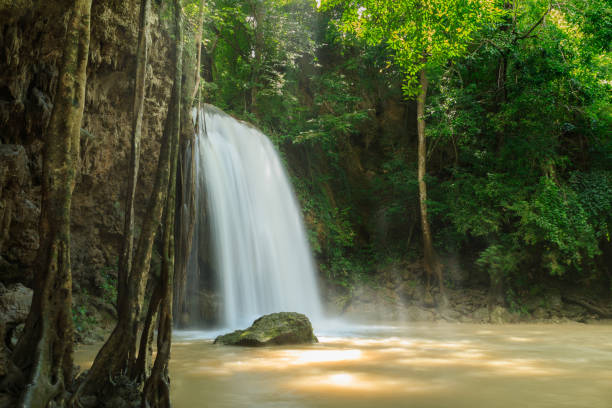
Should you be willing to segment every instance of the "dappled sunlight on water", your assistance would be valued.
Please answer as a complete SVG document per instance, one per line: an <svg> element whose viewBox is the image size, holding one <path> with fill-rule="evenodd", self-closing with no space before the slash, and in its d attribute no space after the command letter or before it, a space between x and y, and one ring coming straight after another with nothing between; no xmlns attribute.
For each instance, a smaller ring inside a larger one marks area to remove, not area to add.
<svg viewBox="0 0 612 408"><path fill-rule="evenodd" d="M205 407L518 407L581 407L612 408L612 326L563 325L531 325L497 326L434 324L385 328L378 331L354 332L345 336L325 335L319 337L320 344L289 347L243 348L213 345L211 340L195 339L176 333L172 351L171 370L174 406L178 408Z"/></svg>
<svg viewBox="0 0 612 408"><path fill-rule="evenodd" d="M370 397L377 395L396 394L400 393L404 395L414 393L432 392L437 386L421 381L414 380L409 382L400 378L396 379L387 376L368 373L355 373L339 372L341 373L306 376L301 376L294 380L290 380L285 384L288 388L307 392L311 393L337 395L345 393L366 395Z"/></svg>

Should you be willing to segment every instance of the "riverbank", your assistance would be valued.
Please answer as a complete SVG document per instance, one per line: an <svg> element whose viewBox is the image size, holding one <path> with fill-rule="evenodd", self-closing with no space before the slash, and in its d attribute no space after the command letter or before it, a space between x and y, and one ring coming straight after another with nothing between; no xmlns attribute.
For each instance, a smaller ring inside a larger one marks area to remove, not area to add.
<svg viewBox="0 0 612 408"><path fill-rule="evenodd" d="M435 303L439 298L439 290L433 282L428 292L424 273L419 264L405 265L394 264L379 269L375 274L354 282L348 286L335 285L327 280L321 280L320 284L325 310L328 316L354 321L437 322L512 324L517 323L544 323L553 324L573 322L582 323L606 323L605 313L612 310L612 302L604 296L598 295L593 288L570 285L563 286L544 282L520 293L511 292L505 296L505 304L499 304L493 307L489 307L489 289L483 281L465 279L455 271L449 275L454 279L446 281L446 291L449 303L445 309L438 308ZM98 296L80 291L74 297L73 315L75 326L75 339L78 344L92 344L103 341L114 326L116 314L112 296ZM218 310L219 304L207 304L211 309ZM22 313L24 321L27 310Z"/></svg>
<svg viewBox="0 0 612 408"><path fill-rule="evenodd" d="M542 282L520 290L507 288L503 297L493 304L490 300L489 287L482 281L470 281L454 274L455 279L445 282L445 289L449 304L444 308L438 307L440 296L439 289L433 280L428 290L424 271L416 264L407 266L392 265L382 268L373 275L357 281L348 286L330 285L324 286L326 308L331 315L353 320L413 322L429 322L488 323L498 324L513 323L565 323L569 322L594 323L612 319L612 302L609 296L600 295L592 288L568 284L563 285L556 283Z"/></svg>

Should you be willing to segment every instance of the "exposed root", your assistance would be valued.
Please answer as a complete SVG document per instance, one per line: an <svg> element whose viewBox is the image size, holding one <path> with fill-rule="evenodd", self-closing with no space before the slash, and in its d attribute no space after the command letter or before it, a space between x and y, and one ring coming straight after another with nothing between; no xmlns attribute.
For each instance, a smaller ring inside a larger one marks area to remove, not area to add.
<svg viewBox="0 0 612 408"><path fill-rule="evenodd" d="M566 302L575 304L581 306L589 311L598 315L599 317L607 319L612 319L612 310L607 310L591 303L585 300L569 295L565 295L561 297Z"/></svg>

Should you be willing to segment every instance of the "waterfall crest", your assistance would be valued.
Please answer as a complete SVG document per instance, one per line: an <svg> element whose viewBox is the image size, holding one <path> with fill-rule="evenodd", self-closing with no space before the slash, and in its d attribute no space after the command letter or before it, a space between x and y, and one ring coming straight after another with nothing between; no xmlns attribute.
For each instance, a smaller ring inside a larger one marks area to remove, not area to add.
<svg viewBox="0 0 612 408"><path fill-rule="evenodd" d="M219 324L230 327L240 327L250 324L255 317L272 312L289 311L302 312L315 321L322 316L321 305L316 282L316 273L298 204L278 154L269 139L254 127L239 121L210 105L205 105L198 113L199 128L196 135L195 152L196 223L193 244L187 268L187 297L193 297L202 279L202 242L209 234L211 261L215 285L220 297ZM186 299L192 310L197 301ZM208 212L202 207L203 197L207 203ZM202 218L208 215L208 225Z"/></svg>

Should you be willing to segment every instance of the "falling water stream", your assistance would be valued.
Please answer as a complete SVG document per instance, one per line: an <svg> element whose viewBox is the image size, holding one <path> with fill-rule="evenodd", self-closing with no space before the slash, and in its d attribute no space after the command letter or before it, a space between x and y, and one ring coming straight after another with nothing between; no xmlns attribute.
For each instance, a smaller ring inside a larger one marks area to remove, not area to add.
<svg viewBox="0 0 612 408"><path fill-rule="evenodd" d="M263 314L282 311L303 312L315 321L322 315L316 280L316 273L306 236L298 204L279 156L270 140L254 127L239 121L210 105L205 105L199 113L199 125L195 150L196 196L201 202L196 206L197 216L201 218L209 214L212 263L220 296L220 324L230 328L244 327ZM198 255L192 254L188 269L188 286L196 286L202 273ZM196 236L201 237L206 222L200 218L196 224ZM195 242L193 251L197 252L201 247ZM208 212L204 212L202 201L207 203ZM198 297L198 290L190 293Z"/></svg>
<svg viewBox="0 0 612 408"><path fill-rule="evenodd" d="M170 362L171 395L175 408L282 408L407 407L430 408L518 408L608 408L612 407L612 325L519 325L424 324L402 323L359 325L320 323L321 309L314 269L296 200L274 147L262 133L210 106L205 106L199 114L199 129L194 158L196 170L196 205L201 211L197 220L193 249L190 256L187 291L191 306L198 304L200 279L211 271L205 271L206 245L202 245L209 233L212 246L212 269L216 274L217 289L221 294L220 322L226 327L244 327L261 314L280 311L305 312L313 321L320 343L311 345L248 348L214 345L211 340L221 331L175 331ZM98 346L83 346L76 354L76 362L85 368L91 364ZM205 202L209 211L210 231L205 221Z"/></svg>

